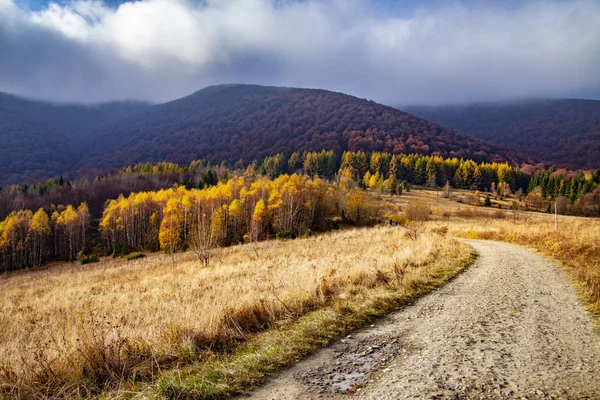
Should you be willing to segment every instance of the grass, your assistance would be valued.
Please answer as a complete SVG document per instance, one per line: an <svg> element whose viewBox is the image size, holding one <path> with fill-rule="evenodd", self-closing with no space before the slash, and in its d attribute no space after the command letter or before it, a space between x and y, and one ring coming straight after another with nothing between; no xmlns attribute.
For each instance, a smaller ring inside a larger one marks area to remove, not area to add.
<svg viewBox="0 0 600 400"><path fill-rule="evenodd" d="M264 375L306 354L344 332L385 313L440 285L463 268L471 257L471 249L440 232L407 237L404 228L357 229L288 241L271 241L222 249L208 268L204 268L189 254L179 254L176 267L166 254L150 254L142 259L129 260L106 258L94 265L56 264L45 270L4 275L0 280L0 395L7 397L84 397L177 396L206 398L237 393L260 382Z"/></svg>
<svg viewBox="0 0 600 400"><path fill-rule="evenodd" d="M466 258L457 254L453 257L433 261L418 272L412 270L399 282L394 282L395 274L388 272L386 285L374 287L352 298L337 299L333 305L309 313L290 323L276 329L264 332L251 339L231 355L213 357L209 363L199 363L161 376L151 389L151 393L158 393L170 398L219 398L247 391L263 381L265 376L299 359L343 334L385 315L444 284L473 261L474 253Z"/></svg>
<svg viewBox="0 0 600 400"><path fill-rule="evenodd" d="M83 265L87 264L96 263L100 261L100 259L98 255L92 254L94 255L84 256L81 260L81 264Z"/></svg>
<svg viewBox="0 0 600 400"><path fill-rule="evenodd" d="M135 260L146 257L145 253L139 252L133 252L135 253L131 253L126 256L126 260Z"/></svg>

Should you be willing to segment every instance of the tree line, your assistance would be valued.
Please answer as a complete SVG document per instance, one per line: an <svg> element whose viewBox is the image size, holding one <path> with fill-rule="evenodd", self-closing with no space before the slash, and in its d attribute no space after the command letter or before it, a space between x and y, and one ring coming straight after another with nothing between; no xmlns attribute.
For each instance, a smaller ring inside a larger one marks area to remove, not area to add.
<svg viewBox="0 0 600 400"><path fill-rule="evenodd" d="M596 170L585 175L581 170L575 175L567 175L552 168L550 170L535 174L531 177L528 189L528 193L525 199L527 206L532 209L540 211L553 212L555 211L561 214L568 213L573 215L588 216L594 217L600 216L600 170Z"/></svg>
<svg viewBox="0 0 600 400"><path fill-rule="evenodd" d="M271 236L298 236L310 230L322 230L336 216L352 223L362 224L372 218L372 211L359 209L366 200L359 190L369 188L397 195L411 185L444 186L492 192L501 197L516 193L525 199L530 208L545 211L552 200L560 205L561 210L580 215L595 215L600 212L600 207L589 206L600 202L600 169L590 173L560 173L552 169L532 175L506 163L477 163L472 160L415 154L366 153L361 151L338 153L324 150L320 152L296 152L287 157L282 153L245 165L240 161L227 160L218 165L201 160L182 165L167 162L138 164L111 174L80 178L72 181L59 178L33 185L13 185L0 192L0 253L3 269L12 269L40 265L47 259L74 260L79 252L88 249L91 235L95 245L100 232L107 247L117 252L139 249L157 250L161 248L176 251L195 248L202 239L208 248ZM173 241L175 229L181 219L181 242ZM53 204L80 204L78 208ZM205 229L203 236L199 236L199 225ZM265 219L260 225L257 221L262 214ZM259 187L261 198L254 198ZM282 214L282 209L292 214Z"/></svg>
<svg viewBox="0 0 600 400"><path fill-rule="evenodd" d="M292 238L334 228L341 221L358 226L376 222L377 212L367 201L365 194L359 190L344 190L320 178L301 174L284 174L272 179L259 174L253 174L250 167L246 174L219 181L215 185L199 189L176 185L167 189L137 192L108 201L98 222L98 228L105 253L124 254L137 250L164 251L172 255L184 250L193 250L203 263L208 263L212 249L244 242L256 242L269 237ZM34 213L28 209L12 212L0 225L0 261L4 271L41 265L48 260L74 260L91 248L86 238L90 230L90 214L86 203L82 203L76 208L70 205L53 207L49 215L42 207Z"/></svg>
<svg viewBox="0 0 600 400"><path fill-rule="evenodd" d="M86 235L90 225L90 214L86 203L82 203L76 208L71 205L54 207L50 216L42 207L34 213L30 210L20 210L12 213L0 223L0 265L5 271L42 265L47 259L64 260L75 260L80 252L86 251Z"/></svg>
<svg viewBox="0 0 600 400"><path fill-rule="evenodd" d="M99 227L107 248L117 252L127 252L140 249L163 250L171 255L184 250L193 250L200 259L207 263L211 249L243 242L255 242L268 237L295 237L329 229L335 217L343 217L348 223L363 224L371 222L375 214L367 202L358 200L362 194L356 191L340 192L336 187L317 177L312 178L306 175L284 174L272 179L259 175L254 178L247 176L236 177L206 189L189 189L182 186L151 192L139 192L110 201L104 211Z"/></svg>
<svg viewBox="0 0 600 400"><path fill-rule="evenodd" d="M193 161L184 165L169 162L143 163L108 174L93 176L85 176L72 180L56 178L30 185L13 185L0 189L0 219L4 219L10 212L22 209L36 210L42 207L48 211L51 204L78 204L84 201L88 204L93 220L101 217L106 199L116 198L120 194L127 196L133 192L167 189L176 183L189 189L210 187L222 181L250 170L254 173L274 178L282 174L301 173L330 180L352 179L358 186L396 190L398 184L411 185L422 185L442 187L448 182L452 187L492 192L503 195L520 191L524 195L531 193L540 185L542 198L562 196L573 202L594 191L599 183L600 169L590 173L565 171L559 175L554 169L535 173L529 167L524 170L506 163L478 163L473 160L416 154L395 154L376 152L369 154L361 151L338 153L323 150L319 152L294 152L288 157L282 152L245 165L241 160L225 160L218 164L203 160Z"/></svg>

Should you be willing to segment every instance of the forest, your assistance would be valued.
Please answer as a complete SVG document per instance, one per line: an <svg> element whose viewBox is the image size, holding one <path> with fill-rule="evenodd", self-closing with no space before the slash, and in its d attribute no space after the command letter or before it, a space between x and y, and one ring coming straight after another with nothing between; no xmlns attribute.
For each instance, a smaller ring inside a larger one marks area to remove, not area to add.
<svg viewBox="0 0 600 400"><path fill-rule="evenodd" d="M185 163L199 157L216 162L242 159L245 163L281 152L288 158L295 151L309 151L332 150L337 153L348 151L433 154L448 157L468 158L478 161L507 161L516 163L529 161L528 157L414 116L384 105L347 95L323 90L268 87L249 85L221 85L206 88L184 98L151 107L122 119L105 134L98 137L94 146L101 150L90 154L77 167L83 171L99 168L118 168L146 161L154 162L165 161Z"/></svg>
<svg viewBox="0 0 600 400"><path fill-rule="evenodd" d="M533 100L517 102L462 105L407 107L407 111L424 118L478 137L487 141L520 151L556 166L578 169L589 169L600 168L600 147L598 140L600 136L600 100L560 99L558 100Z"/></svg>
<svg viewBox="0 0 600 400"><path fill-rule="evenodd" d="M364 193L367 189L397 195L415 185L434 188L442 186L486 192L501 198L511 196L523 201L528 209L549 212L553 201L561 214L600 216L600 170L585 173L551 169L528 173L506 163L478 163L473 160L416 154L345 152L341 154L323 150L319 152L292 153L290 158L281 153L244 165L242 161L217 165L201 160L182 165L167 162L139 164L106 176L84 177L71 181L60 178L32 185L13 185L0 191L0 258L4 270L38 266L49 260L72 260L91 254L126 254L133 251L161 249L173 255L182 250L194 250L200 259L207 260L212 249L242 242L253 242L270 237L289 238L332 229L340 223L359 225L375 223L379 217L369 206Z"/></svg>
<svg viewBox="0 0 600 400"><path fill-rule="evenodd" d="M89 139L93 137L107 125L130 113L137 111L148 106L148 104L139 102L119 102L96 105L54 104L26 99L0 92L0 165L0 184L33 182L63 174L71 169L79 160L88 147Z"/></svg>
<svg viewBox="0 0 600 400"><path fill-rule="evenodd" d="M325 149L341 153L347 150L353 151L433 154L448 157L470 158L479 161L530 162L529 158L518 153L377 103L347 95L323 90L285 88L250 85L221 85L206 88L174 101L156 105L129 102L94 105L57 105L19 98L0 92L0 138L3 144L0 154L0 185L30 183L62 175L69 180L84 174L104 175L137 163L166 161L182 164L201 158L217 163L224 160L249 162L282 152L287 158L295 151L318 151Z"/></svg>

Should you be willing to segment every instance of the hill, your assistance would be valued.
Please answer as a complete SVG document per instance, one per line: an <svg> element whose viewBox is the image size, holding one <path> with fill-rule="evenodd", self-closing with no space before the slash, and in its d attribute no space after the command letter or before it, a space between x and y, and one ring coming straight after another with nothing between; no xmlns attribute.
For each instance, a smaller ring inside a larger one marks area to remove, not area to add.
<svg viewBox="0 0 600 400"><path fill-rule="evenodd" d="M126 102L88 105L53 104L20 98L12 95L0 92L0 184L23 182L43 179L56 176L69 170L77 163L88 148L90 139L95 131L100 130L105 125L121 118L131 112L147 107L147 103L135 102Z"/></svg>
<svg viewBox="0 0 600 400"><path fill-rule="evenodd" d="M416 115L452 128L475 135L482 139L511 148L561 167L591 169L600 167L600 101L569 99L560 100L541 100L502 104L477 104L469 105L404 107L404 109Z"/></svg>
<svg viewBox="0 0 600 400"><path fill-rule="evenodd" d="M517 163L529 160L515 152L380 104L339 93L322 90L269 87L250 85L221 85L208 87L181 99L153 106L143 103L112 103L93 106L77 105L58 105L23 99L5 93L0 96L0 185L30 182L70 173L104 172L142 162L173 161L181 164L201 158L217 162L228 159L250 161L278 153L289 155L295 151L334 150L338 153L348 150L381 151L404 153L438 154L447 157L462 157L482 161L509 161Z"/></svg>
<svg viewBox="0 0 600 400"><path fill-rule="evenodd" d="M250 161L278 153L290 154L295 151L333 150L340 153L346 150L382 151L397 153L418 153L471 158L477 160L497 160L524 161L523 157L470 136L380 104L339 93L322 90L269 87L250 85L219 85L205 88L191 95L171 102L150 107L130 115L114 124L95 143L96 152L78 166L85 171L91 168L116 168L144 161L156 162L165 160L180 163L199 158L217 161L228 159Z"/></svg>

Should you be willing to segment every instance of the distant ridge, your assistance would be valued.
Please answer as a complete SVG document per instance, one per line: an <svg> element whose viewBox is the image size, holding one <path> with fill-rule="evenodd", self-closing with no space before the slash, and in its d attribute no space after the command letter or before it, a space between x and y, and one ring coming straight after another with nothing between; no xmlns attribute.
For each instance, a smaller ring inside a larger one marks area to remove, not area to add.
<svg viewBox="0 0 600 400"><path fill-rule="evenodd" d="M426 106L404 107L410 112L427 119L474 135L484 140L508 147L558 166L582 169L600 168L600 100L561 99L559 100L535 100L496 104L481 104L445 106Z"/></svg>
<svg viewBox="0 0 600 400"><path fill-rule="evenodd" d="M121 118L129 113L147 107L148 103L138 102L116 102L94 105L56 104L27 99L0 92L0 184L15 183L41 180L59 175L68 171L78 162L87 149L92 136L105 125Z"/></svg>

